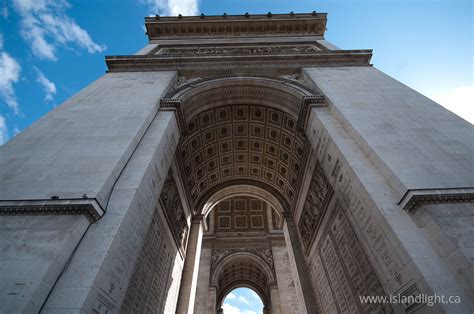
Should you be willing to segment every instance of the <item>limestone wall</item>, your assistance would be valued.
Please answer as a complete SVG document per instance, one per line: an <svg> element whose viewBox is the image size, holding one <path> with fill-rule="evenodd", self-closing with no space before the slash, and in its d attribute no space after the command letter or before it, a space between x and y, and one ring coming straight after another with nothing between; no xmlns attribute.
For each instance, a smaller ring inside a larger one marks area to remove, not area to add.
<svg viewBox="0 0 474 314"><path fill-rule="evenodd" d="M139 256L146 238L164 181L169 170L179 136L178 126L173 112L167 111L160 111L153 121L114 187L107 212L98 222L92 224L80 244L65 272L62 274L43 309L44 314L67 309L82 309L88 312L96 311L100 313L107 311L116 311L120 308L128 288L129 282L135 269L135 264ZM169 258L168 262L174 261L174 256ZM166 225L165 220L161 218L162 225Z"/></svg>
<svg viewBox="0 0 474 314"><path fill-rule="evenodd" d="M323 67L303 69L304 75L308 83L318 88L326 97L335 116L354 141L397 193L399 201L408 189L449 188L474 187L474 175L465 169L472 169L474 165L473 157L474 153L473 129L471 124L432 101L373 67Z"/></svg>
<svg viewBox="0 0 474 314"><path fill-rule="evenodd" d="M114 183L126 164L156 114L160 97L169 87L175 75L174 72L132 72L128 73L108 73L69 99L8 142L0 148L0 200L15 200L48 199L54 195L62 199L81 198L85 194L90 198L96 198L101 206L105 209Z"/></svg>
<svg viewBox="0 0 474 314"><path fill-rule="evenodd" d="M295 314L302 313L301 304L302 297L298 296L298 292L295 281L294 273L296 273L292 268L289 254L285 245L278 245L278 242L272 242L272 251L279 293L280 305L281 313Z"/></svg>
<svg viewBox="0 0 474 314"><path fill-rule="evenodd" d="M34 313L40 310L53 286L85 232L89 224L88 220L82 215L46 215L42 216L0 216L0 313Z"/></svg>
<svg viewBox="0 0 474 314"><path fill-rule="evenodd" d="M400 194L371 157L359 143L364 140L348 128L335 108L331 105L327 108L313 108L311 113L307 130L307 134L312 146L312 157L317 159L334 191L334 198L339 201L340 206L328 207L325 216L342 215L347 222L338 224L348 230L352 230L373 271L381 285L385 294L416 295L420 293L431 295L451 294L454 290L462 299L462 304L437 304L429 308L413 304L393 306L396 311L469 311L472 307L471 289L465 283L465 279L461 279L463 273L449 265L449 261L436 251L436 246L440 247L437 237L423 228L423 224L417 223L416 218L399 206ZM311 262L316 256L323 257L324 239L332 239L323 231L336 221L323 221L319 227L312 249L312 255L307 260ZM443 238L449 237L449 220L444 222L438 221L438 231L444 228ZM344 265L345 260L341 258L338 272L346 276L350 273L343 269L350 269L349 264ZM343 249L341 242L333 242L334 252ZM312 269L313 274L323 271L314 263ZM327 284L323 281L313 280L315 286ZM466 220L463 231L470 229ZM468 248L458 250L467 254ZM320 294L321 299L331 298ZM426 267L426 265L437 265L437 267ZM449 282L449 289L444 283ZM335 233L332 237L336 239Z"/></svg>
<svg viewBox="0 0 474 314"><path fill-rule="evenodd" d="M197 313L206 313L208 306L211 302L208 300L209 296L209 288L211 265L212 245L203 244L201 251L200 261L199 266L199 270L194 310ZM214 313L215 309L214 305L210 313Z"/></svg>
<svg viewBox="0 0 474 314"><path fill-rule="evenodd" d="M159 205L153 215L152 221L147 232L145 240L137 261L122 305L120 311L124 313L150 313L154 312L167 313L171 313L175 311L178 297L179 287L183 265L183 260L175 244L163 215L159 213L164 209Z"/></svg>

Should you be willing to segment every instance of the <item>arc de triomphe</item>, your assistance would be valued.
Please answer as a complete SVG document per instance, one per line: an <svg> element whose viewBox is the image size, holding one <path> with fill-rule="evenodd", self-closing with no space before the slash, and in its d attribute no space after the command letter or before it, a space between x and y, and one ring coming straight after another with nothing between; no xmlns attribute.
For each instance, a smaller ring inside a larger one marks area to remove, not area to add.
<svg viewBox="0 0 474 314"><path fill-rule="evenodd" d="M343 50L325 40L326 14L313 12L308 14L286 14L158 17L145 18L149 44L134 55L106 57L108 72L0 148L0 312L85 313L142 312L187 313L220 313L224 297L235 287L250 287L262 298L265 313L445 312L470 313L474 310L474 219L473 126L420 94L371 66L371 50ZM429 302L361 303L360 296L419 296L458 296L461 302L425 304Z"/></svg>

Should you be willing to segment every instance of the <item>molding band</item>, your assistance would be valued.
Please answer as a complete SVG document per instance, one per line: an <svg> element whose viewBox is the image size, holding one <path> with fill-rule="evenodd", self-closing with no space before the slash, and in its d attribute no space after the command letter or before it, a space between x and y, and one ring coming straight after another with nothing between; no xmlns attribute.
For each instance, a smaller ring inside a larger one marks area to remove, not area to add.
<svg viewBox="0 0 474 314"><path fill-rule="evenodd" d="M96 222L103 216L105 212L96 200L97 199L69 199L67 200L37 200L15 201L0 201L0 215L48 215L52 214L59 215L83 215L92 223Z"/></svg>

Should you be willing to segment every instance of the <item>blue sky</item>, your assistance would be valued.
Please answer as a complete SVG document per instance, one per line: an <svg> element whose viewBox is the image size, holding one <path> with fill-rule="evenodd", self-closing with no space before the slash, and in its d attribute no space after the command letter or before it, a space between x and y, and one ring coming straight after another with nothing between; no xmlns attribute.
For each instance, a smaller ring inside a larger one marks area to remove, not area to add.
<svg viewBox="0 0 474 314"><path fill-rule="evenodd" d="M325 0L321 1L243 0L238 1L224 0L105 0L84 0L80 1L64 0L0 0L0 145L12 137L104 73L106 69L104 55L133 54L148 42L143 29L144 16L157 13L164 15L181 13L185 15L200 13L210 14L223 14L263 13L309 12L314 10L328 13L328 28L325 38L344 49L373 48L374 52L372 63L378 68L443 105L473 123L474 119L473 54L473 0Z"/></svg>
<svg viewBox="0 0 474 314"><path fill-rule="evenodd" d="M237 288L230 292L226 297L222 306L223 311L224 309L224 314L261 314L263 311L263 305L261 300L257 293L250 289L246 288Z"/></svg>

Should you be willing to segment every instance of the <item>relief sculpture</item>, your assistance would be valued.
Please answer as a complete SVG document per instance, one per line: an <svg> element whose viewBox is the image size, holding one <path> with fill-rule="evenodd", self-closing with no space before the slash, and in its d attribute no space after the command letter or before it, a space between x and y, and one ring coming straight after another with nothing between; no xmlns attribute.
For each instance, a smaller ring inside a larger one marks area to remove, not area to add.
<svg viewBox="0 0 474 314"><path fill-rule="evenodd" d="M316 53L322 50L313 45L302 45L300 46L276 46L254 47L220 47L198 48L187 48L183 49L173 48L162 48L155 54L160 55L170 55L172 56L189 55L197 56L202 55L224 55L247 54L273 54L277 53L294 54Z"/></svg>
<svg viewBox="0 0 474 314"><path fill-rule="evenodd" d="M185 247L186 243L186 239L189 228L187 224L186 218L179 194L174 180L170 171L165 181L160 197L160 201L164 209L165 215L168 220L171 231L178 247L184 252Z"/></svg>
<svg viewBox="0 0 474 314"><path fill-rule="evenodd" d="M327 179L318 161L317 162L308 192L299 223L299 228L303 244L306 254L308 254L311 247L311 244L315 236L328 204L332 196L333 192L332 188Z"/></svg>

